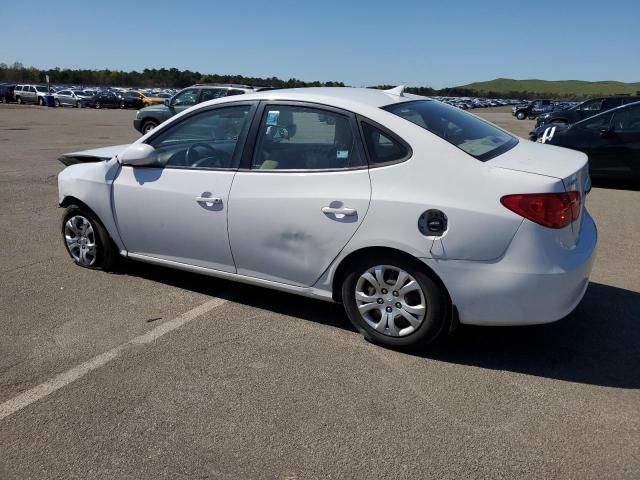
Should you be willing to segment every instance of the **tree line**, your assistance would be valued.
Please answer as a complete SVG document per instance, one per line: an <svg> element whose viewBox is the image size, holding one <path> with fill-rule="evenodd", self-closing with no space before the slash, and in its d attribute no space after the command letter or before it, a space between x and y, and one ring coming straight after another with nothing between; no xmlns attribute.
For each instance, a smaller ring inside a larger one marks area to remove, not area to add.
<svg viewBox="0 0 640 480"><path fill-rule="evenodd" d="M34 67L25 67L20 61L12 64L0 63L0 81L22 83L44 83L46 75L49 75L51 82L55 84L86 86L111 86L132 87L183 88L198 83L223 83L246 84L257 86L269 86L281 88L310 87L338 87L345 86L343 82L333 81L324 82L316 81L304 81L294 78L286 80L275 77L266 78L231 75L207 74L174 68L146 69L139 71L104 70L57 68L45 70ZM456 87L440 89L435 89L428 87L408 87L406 92L427 96L476 97L529 99L536 98L577 99L590 97L594 95L554 94L527 91L487 92ZM382 89L393 88L393 85L380 85L372 87Z"/></svg>
<svg viewBox="0 0 640 480"><path fill-rule="evenodd" d="M34 67L25 67L20 61L9 65L0 62L0 80L6 82L29 83L44 83L47 74L49 75L51 83L68 85L91 86L151 87L166 88L183 88L198 83L223 83L246 84L257 86L270 86L283 88L333 86L344 86L343 82L321 82L317 81L307 82L293 78L286 80L275 77L265 78L231 75L205 74L188 70L179 70L175 68L145 69L141 72L133 71L80 69L56 68L45 70Z"/></svg>

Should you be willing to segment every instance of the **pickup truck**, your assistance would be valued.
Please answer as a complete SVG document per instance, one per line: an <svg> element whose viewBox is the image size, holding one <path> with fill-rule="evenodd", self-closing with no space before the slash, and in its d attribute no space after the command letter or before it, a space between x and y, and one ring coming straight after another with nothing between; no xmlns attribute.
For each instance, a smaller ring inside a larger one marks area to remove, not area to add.
<svg viewBox="0 0 640 480"><path fill-rule="evenodd" d="M525 118L534 119L541 114L553 110L553 105L551 100L545 99L537 99L524 104L516 105L512 107L512 115L516 116L517 119L524 120Z"/></svg>

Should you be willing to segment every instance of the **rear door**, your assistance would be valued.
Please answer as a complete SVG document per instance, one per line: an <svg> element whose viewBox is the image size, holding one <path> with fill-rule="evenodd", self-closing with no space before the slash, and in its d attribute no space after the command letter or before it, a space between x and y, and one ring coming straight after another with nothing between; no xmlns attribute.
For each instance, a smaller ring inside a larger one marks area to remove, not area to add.
<svg viewBox="0 0 640 480"><path fill-rule="evenodd" d="M29 103L37 103L37 94L34 86L28 86L26 92L23 89L23 98Z"/></svg>
<svg viewBox="0 0 640 480"><path fill-rule="evenodd" d="M371 188L368 169L353 114L328 107L294 102L269 102L263 104L252 128L251 138L253 142L243 158L243 167L237 173L231 190L229 210L229 236L238 274L299 286L312 286L349 241L363 221L369 207Z"/></svg>

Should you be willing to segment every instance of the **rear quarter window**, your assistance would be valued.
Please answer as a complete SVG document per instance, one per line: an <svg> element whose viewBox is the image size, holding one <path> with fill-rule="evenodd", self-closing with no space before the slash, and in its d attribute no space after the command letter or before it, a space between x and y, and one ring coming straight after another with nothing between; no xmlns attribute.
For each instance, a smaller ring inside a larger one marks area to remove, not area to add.
<svg viewBox="0 0 640 480"><path fill-rule="evenodd" d="M513 148L519 142L516 138L490 123L443 103L431 100L420 100L395 104L382 108L413 123L447 141L480 161L486 161L499 155Z"/></svg>

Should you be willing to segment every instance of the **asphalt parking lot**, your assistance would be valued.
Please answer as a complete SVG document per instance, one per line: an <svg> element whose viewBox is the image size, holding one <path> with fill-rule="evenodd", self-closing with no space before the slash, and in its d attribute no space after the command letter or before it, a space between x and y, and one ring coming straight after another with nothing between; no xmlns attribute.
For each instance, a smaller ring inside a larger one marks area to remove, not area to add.
<svg viewBox="0 0 640 480"><path fill-rule="evenodd" d="M384 478L516 478L637 479L640 471L640 190L594 187L586 203L598 223L600 244L590 287L577 310L560 322L545 326L510 328L462 328L444 342L421 353L396 352L368 344L351 327L338 305L141 264L130 264L114 275L75 267L62 246L56 177L63 167L56 159L61 153L130 142L140 136L131 126L135 111L103 111L0 105L0 387L0 479L56 478L104 479L211 478L231 479ZM533 121L515 121L507 107L482 110L478 114L526 138Z"/></svg>

